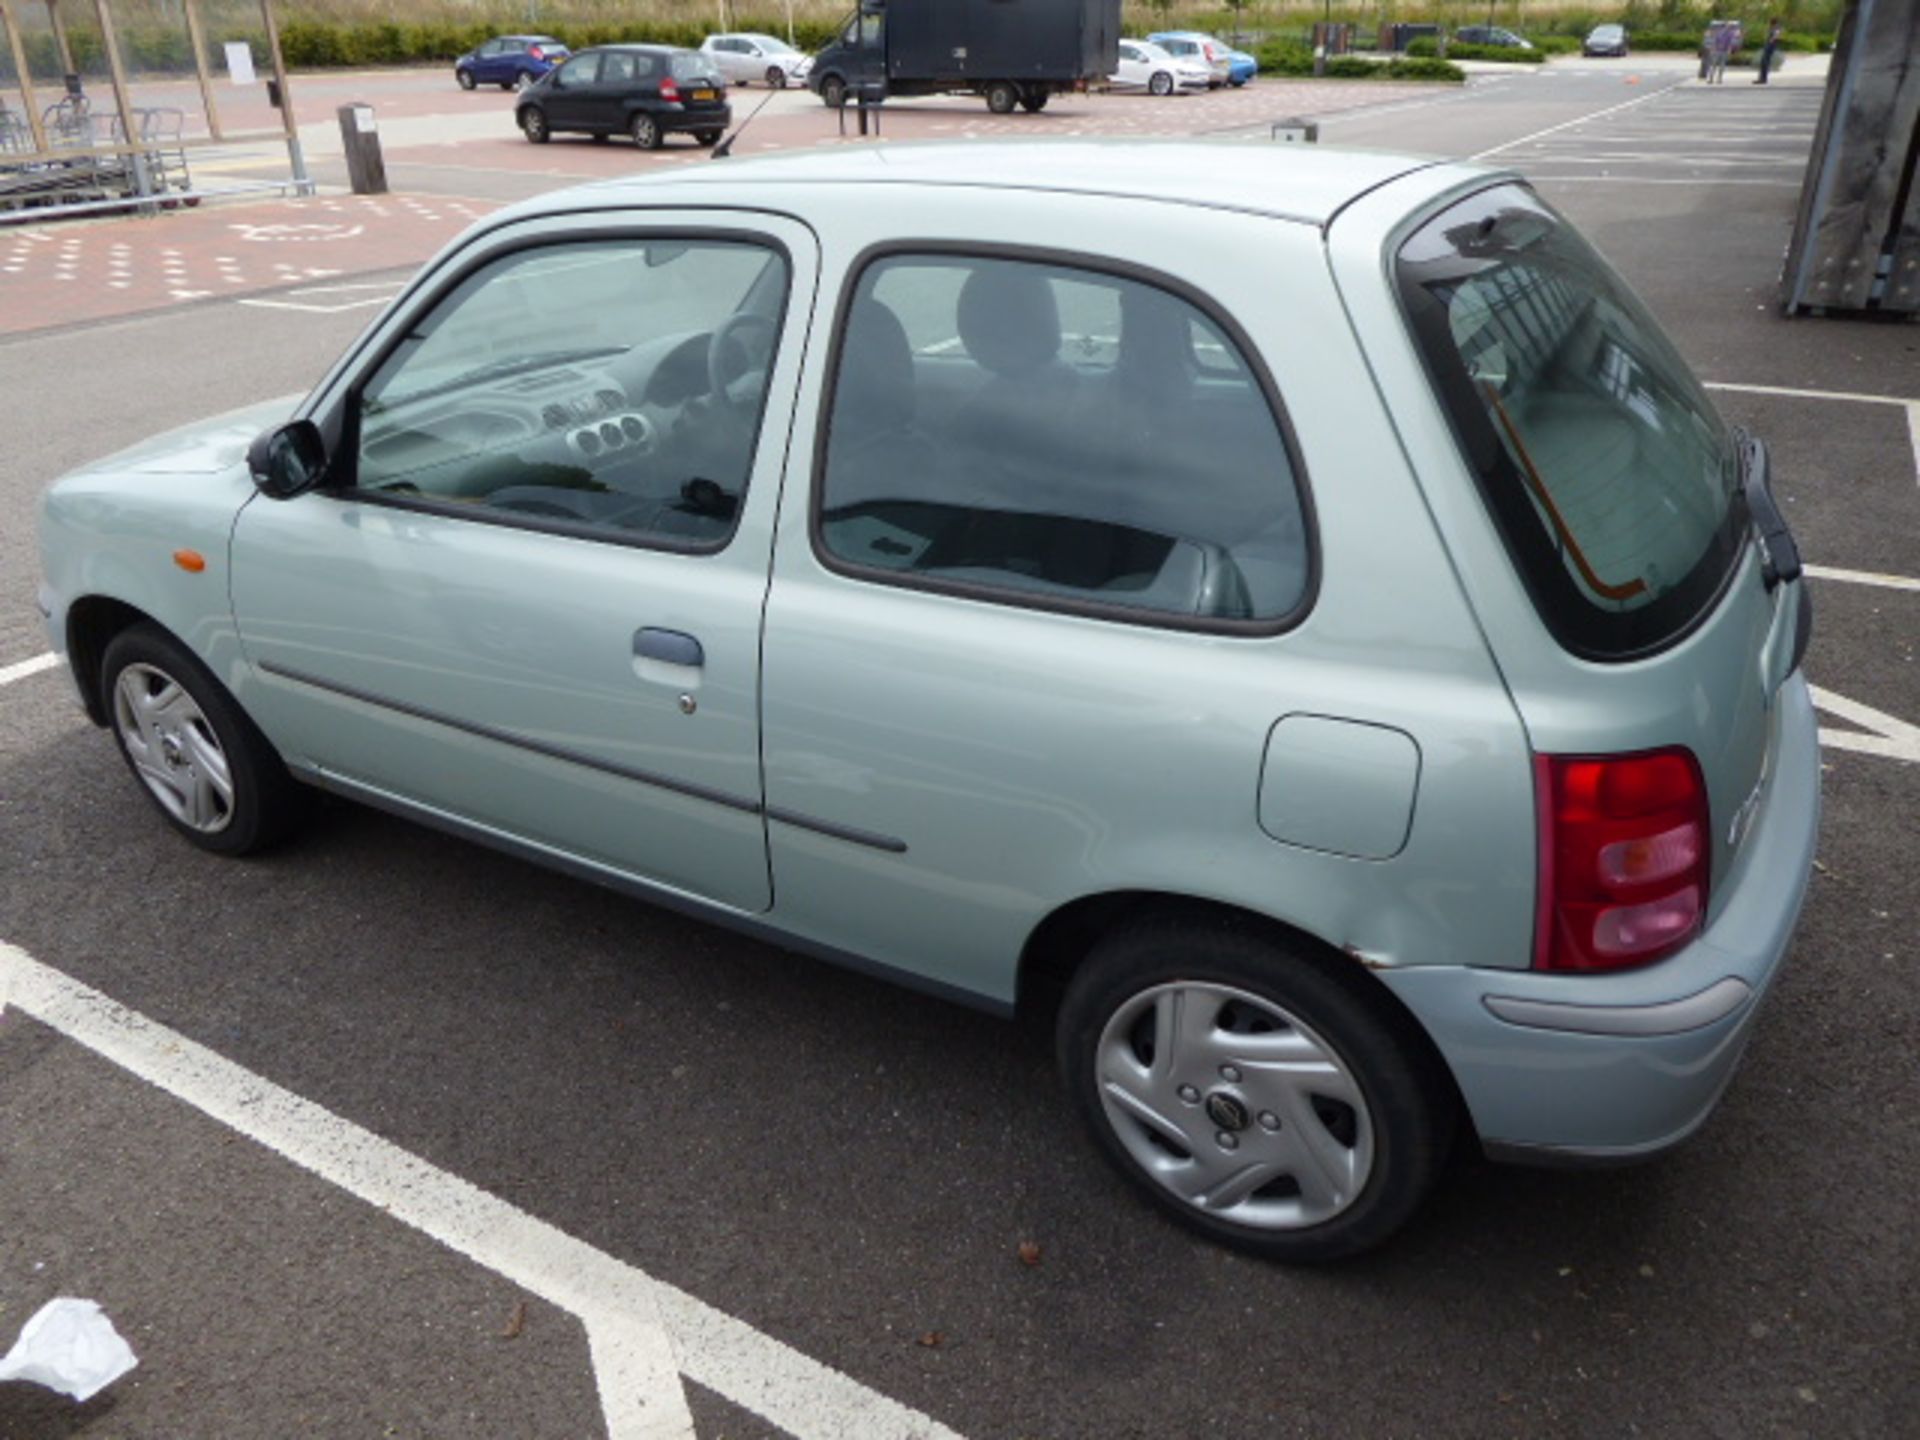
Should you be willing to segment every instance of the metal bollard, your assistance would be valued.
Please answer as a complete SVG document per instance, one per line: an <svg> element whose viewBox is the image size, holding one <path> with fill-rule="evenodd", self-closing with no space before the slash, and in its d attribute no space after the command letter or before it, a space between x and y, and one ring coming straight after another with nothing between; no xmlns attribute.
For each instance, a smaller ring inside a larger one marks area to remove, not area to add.
<svg viewBox="0 0 1920 1440"><path fill-rule="evenodd" d="M337 111L351 189L354 194L381 194L388 192L388 187L373 106L356 103L340 106Z"/></svg>

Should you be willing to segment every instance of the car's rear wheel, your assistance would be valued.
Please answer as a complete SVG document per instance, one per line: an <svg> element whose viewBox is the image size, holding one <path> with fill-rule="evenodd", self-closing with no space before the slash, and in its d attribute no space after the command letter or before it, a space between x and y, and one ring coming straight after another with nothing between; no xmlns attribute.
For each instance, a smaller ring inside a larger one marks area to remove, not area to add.
<svg viewBox="0 0 1920 1440"><path fill-rule="evenodd" d="M1155 72L1152 76L1149 83L1149 90L1152 95L1164 97L1171 94L1174 88L1174 78L1169 72Z"/></svg>
<svg viewBox="0 0 1920 1440"><path fill-rule="evenodd" d="M529 142L537 144L546 144L550 139L550 131L543 112L535 106L530 105L522 108L517 117L524 135Z"/></svg>
<svg viewBox="0 0 1920 1440"><path fill-rule="evenodd" d="M456 81L462 89L470 91L476 88L476 79L471 71L463 67L456 69Z"/></svg>
<svg viewBox="0 0 1920 1440"><path fill-rule="evenodd" d="M788 81L785 72L777 65L769 66L764 76L765 82L770 88L784 89Z"/></svg>
<svg viewBox="0 0 1920 1440"><path fill-rule="evenodd" d="M1045 109L1050 99L1049 92L1039 89L1030 89L1021 95L1020 104L1028 113L1037 113Z"/></svg>
<svg viewBox="0 0 1920 1440"><path fill-rule="evenodd" d="M847 94L847 85L843 78L837 75L829 75L820 84L819 93L823 102L827 107L837 109L842 108L846 102Z"/></svg>
<svg viewBox="0 0 1920 1440"><path fill-rule="evenodd" d="M234 856L259 849L282 837L304 814L304 795L266 739L203 664L157 626L142 623L120 633L106 647L101 670L102 696L121 755L169 824L198 847Z"/></svg>
<svg viewBox="0 0 1920 1440"><path fill-rule="evenodd" d="M985 86L981 92L991 113L999 115L1011 114L1019 103L1020 96L1018 89L1009 81L994 81Z"/></svg>
<svg viewBox="0 0 1920 1440"><path fill-rule="evenodd" d="M1451 1134L1454 1092L1414 1022L1333 960L1231 923L1165 919L1117 933L1095 947L1069 987L1058 1018L1058 1059L1071 1097L1109 1160L1179 1221L1218 1241L1281 1261L1327 1262L1382 1243L1415 1212L1437 1177Z"/></svg>
<svg viewBox="0 0 1920 1440"><path fill-rule="evenodd" d="M663 140L662 132L656 118L647 112L638 112L631 117L629 125L629 133L635 145L642 150L656 150L661 147Z"/></svg>

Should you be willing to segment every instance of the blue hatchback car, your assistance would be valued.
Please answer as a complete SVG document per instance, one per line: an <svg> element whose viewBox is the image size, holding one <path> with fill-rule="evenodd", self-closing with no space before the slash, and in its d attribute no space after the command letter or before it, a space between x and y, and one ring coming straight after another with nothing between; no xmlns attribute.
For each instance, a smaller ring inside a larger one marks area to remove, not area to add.
<svg viewBox="0 0 1920 1440"><path fill-rule="evenodd" d="M455 60L455 77L462 89L473 90L478 84L497 84L504 89L522 88L540 79L571 55L568 47L550 36L532 35L497 36Z"/></svg>

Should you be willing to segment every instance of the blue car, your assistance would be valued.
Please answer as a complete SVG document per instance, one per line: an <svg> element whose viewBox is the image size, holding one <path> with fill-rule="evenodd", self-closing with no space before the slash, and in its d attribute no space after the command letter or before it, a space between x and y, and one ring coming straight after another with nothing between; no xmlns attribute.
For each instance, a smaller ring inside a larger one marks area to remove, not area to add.
<svg viewBox="0 0 1920 1440"><path fill-rule="evenodd" d="M1232 49L1216 38L1203 32L1191 31L1158 32L1147 37L1149 43L1157 44L1177 57L1208 64L1215 77L1212 89L1227 84L1237 87L1242 86L1258 72L1257 62L1252 55Z"/></svg>
<svg viewBox="0 0 1920 1440"><path fill-rule="evenodd" d="M553 37L537 35L497 36L455 60L455 77L462 89L473 90L478 84L496 84L507 90L523 88L540 79L570 55L568 48Z"/></svg>

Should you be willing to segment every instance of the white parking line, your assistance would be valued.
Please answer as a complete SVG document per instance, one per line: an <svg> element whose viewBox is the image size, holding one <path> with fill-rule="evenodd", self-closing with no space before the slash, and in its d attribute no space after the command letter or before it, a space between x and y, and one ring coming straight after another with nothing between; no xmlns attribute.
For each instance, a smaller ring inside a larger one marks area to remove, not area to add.
<svg viewBox="0 0 1920 1440"><path fill-rule="evenodd" d="M1920 728L1853 700L1815 686L1809 686L1813 705L1872 733L1820 729L1818 735L1821 745L1920 765Z"/></svg>
<svg viewBox="0 0 1920 1440"><path fill-rule="evenodd" d="M1914 461L1916 483L1920 485L1920 399L1851 392L1834 392L1738 383L1702 381L1704 389L1824 401L1900 406L1904 408L1908 424L1909 438Z"/></svg>
<svg viewBox="0 0 1920 1440"><path fill-rule="evenodd" d="M59 663L59 657L51 651L24 661L0 668L0 686L7 685L41 672L56 667Z"/></svg>
<svg viewBox="0 0 1920 1440"><path fill-rule="evenodd" d="M252 1140L581 1319L587 1334L610 1440L691 1440L694 1431L681 1380L682 1374L803 1440L898 1437L902 1440L960 1440L955 1432L732 1318L264 1079L0 941L0 1015L8 1004Z"/></svg>
<svg viewBox="0 0 1920 1440"><path fill-rule="evenodd" d="M1536 131L1474 154L1470 159L1481 160L1555 133L1588 123L1599 118L1644 104L1669 93L1682 82L1676 82L1663 87L1654 89L1633 99Z"/></svg>
<svg viewBox="0 0 1920 1440"><path fill-rule="evenodd" d="M1872 572L1862 572L1808 564L1803 566L1803 572L1810 577L1901 590L1920 592L1920 579L1888 575Z"/></svg>

